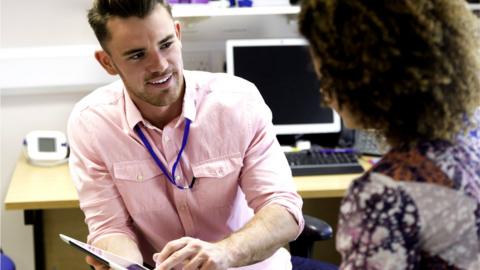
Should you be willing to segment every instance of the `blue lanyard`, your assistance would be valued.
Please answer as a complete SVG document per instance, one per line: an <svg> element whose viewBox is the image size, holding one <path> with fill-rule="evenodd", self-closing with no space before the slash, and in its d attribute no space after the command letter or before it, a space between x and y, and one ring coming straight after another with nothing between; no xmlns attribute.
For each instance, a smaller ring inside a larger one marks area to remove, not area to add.
<svg viewBox="0 0 480 270"><path fill-rule="evenodd" d="M138 123L134 128L137 133L150 154L156 163L170 182L178 188L183 190L192 188L196 178L193 178L189 186L182 186L178 184L175 180L175 171L179 162L184 149L186 146L189 134L190 124L191 122L187 117L183 137L182 144L179 152L175 161L172 170L171 175L155 153L150 143L149 143L141 129Z"/></svg>

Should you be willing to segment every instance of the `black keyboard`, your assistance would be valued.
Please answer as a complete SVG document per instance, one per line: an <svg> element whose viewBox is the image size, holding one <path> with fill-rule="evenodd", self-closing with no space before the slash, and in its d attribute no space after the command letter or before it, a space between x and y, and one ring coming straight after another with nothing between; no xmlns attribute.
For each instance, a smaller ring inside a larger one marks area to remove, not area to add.
<svg viewBox="0 0 480 270"><path fill-rule="evenodd" d="M332 149L313 149L311 150L305 150L297 152L285 152L286 156L292 171L293 176L319 175L330 174L342 174L361 173L364 171L362 166L358 162L357 157L354 151L347 149L334 150Z"/></svg>

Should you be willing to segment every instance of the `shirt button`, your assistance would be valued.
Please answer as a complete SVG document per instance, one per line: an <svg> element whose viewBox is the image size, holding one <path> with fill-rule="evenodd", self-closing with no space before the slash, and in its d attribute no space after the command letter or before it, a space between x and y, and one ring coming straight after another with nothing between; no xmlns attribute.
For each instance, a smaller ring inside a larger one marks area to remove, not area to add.
<svg viewBox="0 0 480 270"><path fill-rule="evenodd" d="M170 138L166 135L164 135L164 138L166 142L169 142Z"/></svg>
<svg viewBox="0 0 480 270"><path fill-rule="evenodd" d="M141 175L137 175L137 179L138 181L142 181L143 180L143 176Z"/></svg>
<svg viewBox="0 0 480 270"><path fill-rule="evenodd" d="M175 178L176 181L179 181L181 179L180 175L176 175Z"/></svg>

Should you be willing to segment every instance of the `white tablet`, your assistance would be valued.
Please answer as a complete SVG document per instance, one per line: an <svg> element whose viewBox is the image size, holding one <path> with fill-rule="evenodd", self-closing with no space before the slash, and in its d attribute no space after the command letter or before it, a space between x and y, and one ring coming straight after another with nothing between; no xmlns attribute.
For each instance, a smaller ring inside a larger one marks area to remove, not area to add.
<svg viewBox="0 0 480 270"><path fill-rule="evenodd" d="M82 242L59 233L60 238L64 241L70 245L87 254L92 256L109 267L114 270L152 270L136 263L111 253L88 244Z"/></svg>

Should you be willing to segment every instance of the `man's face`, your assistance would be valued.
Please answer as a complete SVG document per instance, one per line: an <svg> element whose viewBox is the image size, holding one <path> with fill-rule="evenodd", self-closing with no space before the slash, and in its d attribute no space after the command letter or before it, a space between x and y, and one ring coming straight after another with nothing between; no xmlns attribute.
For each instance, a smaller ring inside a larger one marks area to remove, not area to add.
<svg viewBox="0 0 480 270"><path fill-rule="evenodd" d="M178 100L182 95L184 87L183 76L183 65L181 52L180 25L172 19L163 6L157 5L154 11L145 18L132 17L126 18L114 17L108 21L107 26L111 38L104 45L107 52L98 52L96 56L99 61L110 74L119 74L123 81L132 99L139 107L151 105L158 106L167 106Z"/></svg>

